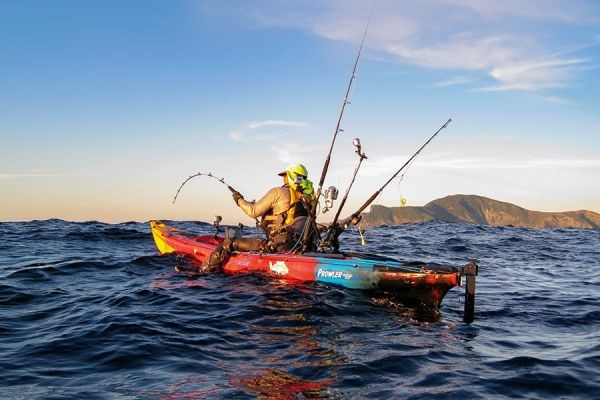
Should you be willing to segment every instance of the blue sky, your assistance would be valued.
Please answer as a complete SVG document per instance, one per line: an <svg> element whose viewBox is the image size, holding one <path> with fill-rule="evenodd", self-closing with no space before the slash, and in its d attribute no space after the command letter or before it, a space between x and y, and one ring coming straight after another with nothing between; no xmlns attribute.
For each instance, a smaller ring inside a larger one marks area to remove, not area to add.
<svg viewBox="0 0 600 400"><path fill-rule="evenodd" d="M297 161L306 165L314 182L318 181L372 2L368 1L3 1L0 7L0 221L52 218L111 221L144 220L155 218L212 220L213 214L222 214L228 222L252 223L234 205L227 190L216 181L200 177L186 185L175 205L170 203L180 183L190 174L201 171L221 176L249 199L260 197L269 187L281 184L276 172ZM345 209L350 214L377 190L448 117L454 121L417 159L400 182L392 182L376 203L395 207L403 196L410 205L422 205L436 198L458 193L478 194L543 212L588 209L600 212L600 79L600 3L593 1L378 0L357 75L325 185L336 185L343 194L358 160L350 142L358 136L367 155Z"/></svg>

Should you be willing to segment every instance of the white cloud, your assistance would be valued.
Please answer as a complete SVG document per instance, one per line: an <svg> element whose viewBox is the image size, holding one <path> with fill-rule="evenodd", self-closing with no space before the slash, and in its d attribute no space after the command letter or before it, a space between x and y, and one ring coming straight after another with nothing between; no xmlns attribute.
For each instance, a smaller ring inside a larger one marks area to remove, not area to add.
<svg viewBox="0 0 600 400"><path fill-rule="evenodd" d="M518 0L505 0L501 1L491 0L433 0L434 3L444 4L448 6L462 8L470 10L484 17L489 18L518 17L537 20L558 21L573 23L578 23L584 21L594 22L594 17L590 15L589 11L594 9L594 7L589 7L583 2L571 2L567 4L562 0L530 0L526 1Z"/></svg>
<svg viewBox="0 0 600 400"><path fill-rule="evenodd" d="M252 140L261 141L267 141L274 140L282 134L277 130L273 130L273 128L287 128L295 130L306 125L304 122L279 120L265 120L261 121L256 121L248 123L243 127L229 133L229 138L235 141L243 142L251 138Z"/></svg>
<svg viewBox="0 0 600 400"><path fill-rule="evenodd" d="M308 159L312 159L315 155L315 147L298 142L283 142L275 146L271 147L271 151L275 154L275 158L280 161L287 164L300 163L306 164Z"/></svg>
<svg viewBox="0 0 600 400"><path fill-rule="evenodd" d="M435 86L438 87L445 87L457 85L461 85L474 82L476 79L473 77L462 76L458 76L436 83Z"/></svg>
<svg viewBox="0 0 600 400"><path fill-rule="evenodd" d="M42 173L28 174L22 173L24 174L0 174L0 180L18 179L41 178L53 178L74 177L81 177L85 175L63 174L54 174Z"/></svg>
<svg viewBox="0 0 600 400"><path fill-rule="evenodd" d="M562 105L567 106L577 106L578 104L579 103L569 100L556 96L543 96L542 99L547 102L549 103Z"/></svg>
<svg viewBox="0 0 600 400"><path fill-rule="evenodd" d="M494 141L501 140L513 140L515 136L507 135L503 135L485 134L481 134L483 135L475 136L474 139L479 140L486 140L484 141L490 140Z"/></svg>
<svg viewBox="0 0 600 400"><path fill-rule="evenodd" d="M529 163L534 166L541 166L545 167L548 166L552 167L569 168L600 168L600 159L542 159L538 160L533 160Z"/></svg>
<svg viewBox="0 0 600 400"><path fill-rule="evenodd" d="M585 1L567 2L556 0L530 0L526 2L519 0L423 0L416 2L405 0L380 0L377 4L366 43L368 49L377 53L375 57L387 56L402 61L428 68L468 72L475 75L470 79L486 78L494 83L481 87L481 91L521 90L530 91L546 91L565 87L573 83L579 72L591 61L585 57L568 56L564 53L582 51L591 45L579 42L567 44L567 51L561 50L568 41L565 35L555 35L555 24L567 24L567 28L597 23L600 7L597 3ZM303 1L304 7L289 7L289 3L271 3L268 16L262 15L258 18L264 24L305 29L327 39L358 44L363 33L369 9L369 2L344 0L327 2ZM469 83L469 79L451 79L437 85L445 86ZM590 35L590 41L599 39Z"/></svg>
<svg viewBox="0 0 600 400"><path fill-rule="evenodd" d="M245 133L240 131L231 131L229 135L230 138L235 141L243 141L244 139Z"/></svg>
<svg viewBox="0 0 600 400"><path fill-rule="evenodd" d="M480 171L489 170L509 170L540 169L544 170L553 169L596 169L600 168L600 159L542 159L520 160L512 160L485 158L456 158L454 159L439 160L431 159L422 159L417 161L419 169L448 170L476 170ZM385 176L389 177L399 169L406 161L409 157L403 157L396 156L384 158L378 162L372 162L361 170L361 174L365 176Z"/></svg>
<svg viewBox="0 0 600 400"><path fill-rule="evenodd" d="M368 176L372 177L389 175L390 176L396 171L408 160L409 156L393 156L391 157L386 157L382 158L378 161L372 160L361 168L360 174L364 176Z"/></svg>
<svg viewBox="0 0 600 400"><path fill-rule="evenodd" d="M273 120L266 120L262 121L257 121L249 123L247 126L248 129L254 129L262 127L271 126L282 126L295 127L304 126L306 123L295 121Z"/></svg>
<svg viewBox="0 0 600 400"><path fill-rule="evenodd" d="M572 169L593 169L600 168L600 159L540 159L522 160L488 159L482 158L480 159L475 158L471 159L456 159L432 161L423 161L418 164L422 168L445 169L475 169L479 170L492 169L525 169L540 168L545 170L549 168Z"/></svg>
<svg viewBox="0 0 600 400"><path fill-rule="evenodd" d="M523 62L519 62L504 66L493 68L490 73L493 78L504 84L504 87L509 88L532 90L561 87L565 86L566 82L571 79L574 72L572 67L586 62L588 60L582 59L568 59L562 60L558 59L556 60L546 60L538 61L530 60Z"/></svg>
<svg viewBox="0 0 600 400"><path fill-rule="evenodd" d="M476 70L487 70L496 65L504 65L519 57L518 51L512 44L517 38L505 35L481 37L477 37L468 33L459 33L442 41L430 44L403 42L388 42L385 50L391 54L411 62L425 67L439 69Z"/></svg>

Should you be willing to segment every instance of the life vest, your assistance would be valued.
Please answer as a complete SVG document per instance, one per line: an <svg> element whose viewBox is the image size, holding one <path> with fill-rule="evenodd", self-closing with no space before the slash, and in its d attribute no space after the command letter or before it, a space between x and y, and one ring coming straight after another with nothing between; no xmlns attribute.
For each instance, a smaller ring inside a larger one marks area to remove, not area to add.
<svg viewBox="0 0 600 400"><path fill-rule="evenodd" d="M315 198L312 188L312 182L309 181L310 185L310 190L303 189L301 185L294 185L297 187L287 186L290 194L290 207L284 213L277 215L268 215L263 218L262 224L267 234L268 238L267 248L272 252L288 250L293 244L292 242L299 240L299 232L295 232L292 227L295 219L299 217L308 217L309 210L311 206L310 202Z"/></svg>
<svg viewBox="0 0 600 400"><path fill-rule="evenodd" d="M288 187L290 194L290 207L286 213L285 225L289 225L293 223L294 219L301 216L308 216L308 212L306 208L307 196L295 189L296 188Z"/></svg>

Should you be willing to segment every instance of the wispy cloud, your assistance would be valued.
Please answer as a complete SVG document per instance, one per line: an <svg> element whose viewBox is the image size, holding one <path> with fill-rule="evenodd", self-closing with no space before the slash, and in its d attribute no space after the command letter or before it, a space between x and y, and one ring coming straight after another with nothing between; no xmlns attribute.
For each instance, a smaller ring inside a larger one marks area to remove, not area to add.
<svg viewBox="0 0 600 400"><path fill-rule="evenodd" d="M304 122L279 120L265 120L261 121L255 121L249 123L237 130L230 132L229 136L232 140L241 142L249 139L261 141L267 141L272 140L280 135L281 131L272 129L275 128L290 128L290 129L302 127L306 125Z"/></svg>
<svg viewBox="0 0 600 400"><path fill-rule="evenodd" d="M574 158L564 159L541 159L519 160L511 160L487 158L455 158L453 159L440 160L424 159L418 160L419 169L447 170L476 170L480 171L489 170L513 170L557 168L564 169L600 169L600 159L578 159ZM392 174L400 168L408 157L389 157L376 162L372 162L367 166L364 167L361 173L366 176L388 176Z"/></svg>
<svg viewBox="0 0 600 400"><path fill-rule="evenodd" d="M565 5L564 1L560 0L529 0L525 2L521 0L505 0L501 1L487 0L433 0L432 2L454 7L458 7L470 10L486 18L496 18L517 17L536 20L547 21L556 21L568 23L594 22L594 16L588 12L594 10L593 4L587 5L583 2L575 2Z"/></svg>
<svg viewBox="0 0 600 400"><path fill-rule="evenodd" d="M437 87L445 87L458 85L462 85L476 81L476 78L472 77L461 76L457 76L437 83L434 85Z"/></svg>
<svg viewBox="0 0 600 400"><path fill-rule="evenodd" d="M370 162L362 167L360 173L361 175L366 176L372 177L379 176L389 176L400 168L406 161L411 156L393 156L391 157L385 157L378 160L369 160Z"/></svg>
<svg viewBox="0 0 600 400"><path fill-rule="evenodd" d="M469 71L469 78L451 79L441 82L437 86L446 86L464 84L479 80L480 91L503 91L507 90L546 91L559 89L571 85L582 69L592 61L587 57L573 55L588 47L598 45L598 35L591 34L586 43L557 34L553 30L558 23L570 28L598 23L600 13L600 3L585 0L567 3L559 0L530 0L526 2L519 0L423 0L417 3L406 0L380 0L375 11L366 46L380 58L383 54L394 59L428 68L455 71ZM272 2L268 12L256 17L263 24L305 29L319 36L332 40L354 43L358 42L362 34L369 5L357 0L322 2L314 0L304 0L305 7L289 7L288 3Z"/></svg>
<svg viewBox="0 0 600 400"><path fill-rule="evenodd" d="M275 154L276 159L282 162L287 164L296 163L309 159L314 156L316 150L314 146L311 146L301 142L295 142L289 141L280 143L276 146L271 147L271 151ZM304 164L306 161L303 161Z"/></svg>
<svg viewBox="0 0 600 400"><path fill-rule="evenodd" d="M529 161L529 164L535 166L542 166L544 167L549 166L569 168L600 168L600 159L540 159L538 160L533 160Z"/></svg>
<svg viewBox="0 0 600 400"><path fill-rule="evenodd" d="M0 180L26 179L35 178L53 178L74 177L81 177L85 175L71 174L60 174L38 173L14 173L12 174L0 174Z"/></svg>
<svg viewBox="0 0 600 400"><path fill-rule="evenodd" d="M248 129L254 129L267 126L280 126L293 127L304 126L306 123L295 121L273 120L266 120L264 121L257 121L249 123L247 126Z"/></svg>
<svg viewBox="0 0 600 400"><path fill-rule="evenodd" d="M501 90L510 89L518 89L531 90L564 87L571 78L576 70L574 67L585 63L590 60L582 59L549 59L540 61L534 60L529 60L525 62L519 62L499 67L493 68L490 73L493 78L503 84L496 87Z"/></svg>
<svg viewBox="0 0 600 400"><path fill-rule="evenodd" d="M423 168L448 169L475 169L479 170L492 169L523 169L542 168L593 169L600 168L600 159L540 159L520 160L480 158L463 159L455 159L430 161L424 160L419 165Z"/></svg>
<svg viewBox="0 0 600 400"><path fill-rule="evenodd" d="M559 97L560 96L543 96L542 99L548 103L557 104L567 106L577 106L578 104L577 102Z"/></svg>
<svg viewBox="0 0 600 400"><path fill-rule="evenodd" d="M490 140L493 141L502 140L504 141L509 140L513 140L515 137L511 135L505 135L485 134L480 134L482 135L475 136L474 139L477 140L482 140L486 141Z"/></svg>

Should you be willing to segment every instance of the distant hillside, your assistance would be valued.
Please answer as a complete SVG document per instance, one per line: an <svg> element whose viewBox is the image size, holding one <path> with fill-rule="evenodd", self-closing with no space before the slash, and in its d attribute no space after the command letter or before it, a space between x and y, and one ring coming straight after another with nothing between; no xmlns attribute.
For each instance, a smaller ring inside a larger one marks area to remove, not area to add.
<svg viewBox="0 0 600 400"><path fill-rule="evenodd" d="M393 225L414 222L423 222L435 220L497 226L503 226L510 225L518 227L549 228L583 228L600 229L600 214L585 210L565 212L547 212L531 211L512 204L474 195L451 195L431 202L421 207L388 207L377 205L372 206L369 213L364 213L363 224L368 226Z"/></svg>

